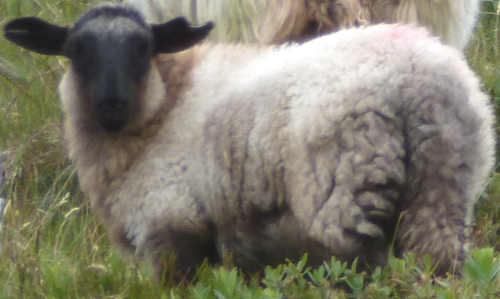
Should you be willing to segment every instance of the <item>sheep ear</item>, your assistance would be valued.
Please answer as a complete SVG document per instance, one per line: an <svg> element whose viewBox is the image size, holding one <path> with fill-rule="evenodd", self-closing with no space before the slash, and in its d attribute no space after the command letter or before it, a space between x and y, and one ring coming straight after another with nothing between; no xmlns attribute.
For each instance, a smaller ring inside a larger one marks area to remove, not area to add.
<svg viewBox="0 0 500 299"><path fill-rule="evenodd" d="M205 39L213 27L213 23L210 22L200 27L192 27L185 18L180 17L162 24L158 24L152 25L152 31L153 31L155 47L154 52L156 53L171 53L184 50Z"/></svg>
<svg viewBox="0 0 500 299"><path fill-rule="evenodd" d="M24 48L41 54L52 55L63 55L63 47L67 37L69 30L67 27L63 27L52 24L35 17L22 17L9 22L4 28L5 38L14 43Z"/></svg>

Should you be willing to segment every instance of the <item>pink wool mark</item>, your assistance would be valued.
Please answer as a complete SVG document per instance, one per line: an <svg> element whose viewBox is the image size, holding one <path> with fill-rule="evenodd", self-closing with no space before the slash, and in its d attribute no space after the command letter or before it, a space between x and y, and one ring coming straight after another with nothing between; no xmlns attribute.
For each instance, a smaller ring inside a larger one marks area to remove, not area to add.
<svg viewBox="0 0 500 299"><path fill-rule="evenodd" d="M387 31L388 37L390 39L398 39L409 40L409 41L413 40L417 40L432 39L432 38L428 31L422 27L420 27L409 25L404 25L399 24L395 25L391 25L391 30Z"/></svg>

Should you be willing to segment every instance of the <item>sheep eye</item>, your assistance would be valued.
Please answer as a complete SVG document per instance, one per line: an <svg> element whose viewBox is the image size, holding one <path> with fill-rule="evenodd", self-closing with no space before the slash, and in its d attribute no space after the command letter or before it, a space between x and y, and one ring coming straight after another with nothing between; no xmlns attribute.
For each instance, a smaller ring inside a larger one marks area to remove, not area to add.
<svg viewBox="0 0 500 299"><path fill-rule="evenodd" d="M138 57L145 57L149 51L149 44L147 39L140 35L132 35L129 39L129 44L131 45L132 53Z"/></svg>
<svg viewBox="0 0 500 299"><path fill-rule="evenodd" d="M85 51L85 44L81 41L76 41L71 48L71 54L76 57L78 57L82 56Z"/></svg>
<svg viewBox="0 0 500 299"><path fill-rule="evenodd" d="M133 47L134 51L133 52L136 57L146 57L149 50L149 45L146 40L140 39L138 39L133 42Z"/></svg>
<svg viewBox="0 0 500 299"><path fill-rule="evenodd" d="M138 42L136 48L138 52L138 53L143 54L147 52L148 50L148 43L146 41L142 40Z"/></svg>
<svg viewBox="0 0 500 299"><path fill-rule="evenodd" d="M88 38L79 38L71 41L70 41L66 50L68 55L71 59L75 59L84 57L87 52L90 47L91 49L92 39Z"/></svg>

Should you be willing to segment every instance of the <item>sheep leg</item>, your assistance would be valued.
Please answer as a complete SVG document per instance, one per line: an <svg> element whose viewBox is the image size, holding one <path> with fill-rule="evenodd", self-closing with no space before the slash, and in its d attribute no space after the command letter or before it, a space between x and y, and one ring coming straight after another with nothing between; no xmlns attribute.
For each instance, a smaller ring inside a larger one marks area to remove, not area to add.
<svg viewBox="0 0 500 299"><path fill-rule="evenodd" d="M205 203L192 197L191 190L182 179L187 176L183 162L176 161L159 163L153 160L140 169L136 169L136 173L154 172L162 175L150 175L151 179L145 182L131 181L127 182L135 194L132 194L129 190L127 195L141 200L131 202L122 210L115 210L116 214L129 221L124 224L123 235L137 255L147 257L150 261L153 267L157 278L164 281L181 281L191 278L197 266L201 265L206 257L210 263L218 262L218 256L215 243L215 227L207 213ZM131 203L137 205L130 208Z"/></svg>
<svg viewBox="0 0 500 299"><path fill-rule="evenodd" d="M217 249L213 240L213 232L208 226L205 231L194 232L190 231L176 230L169 228L156 232L149 241L153 250L151 256L156 277L165 282L180 282L192 279L197 266L201 265L205 259L211 264L219 262Z"/></svg>
<svg viewBox="0 0 500 299"><path fill-rule="evenodd" d="M362 264L377 265L384 264L387 256L387 249L392 238L395 216L397 212L398 201L405 182L404 147L404 137L401 130L401 124L398 116L390 112L389 108L380 109L367 105L367 106L347 115L343 120L335 125L339 138L333 141L335 146L340 147L335 158L328 159L334 165L331 174L331 178L333 182L330 186L330 191L323 195L324 201L317 206L317 211L309 231L312 237L320 241L331 249L331 253L339 258L350 261L357 257ZM377 101L366 101L371 104ZM331 153L336 154L334 149ZM315 163L320 164L321 160Z"/></svg>
<svg viewBox="0 0 500 299"><path fill-rule="evenodd" d="M452 96L438 92L434 89L428 89L435 93L427 97L422 95L423 102L413 104L416 108L408 114L407 141L407 181L408 187L405 201L401 207L402 212L396 240L397 250L414 252L417 257L429 254L437 264L436 274L442 274L459 266L464 259L474 204L478 194L473 194L471 183L476 168L481 166L483 154L480 150L480 134L481 120L470 105L465 102L464 96L468 93L457 89Z"/></svg>

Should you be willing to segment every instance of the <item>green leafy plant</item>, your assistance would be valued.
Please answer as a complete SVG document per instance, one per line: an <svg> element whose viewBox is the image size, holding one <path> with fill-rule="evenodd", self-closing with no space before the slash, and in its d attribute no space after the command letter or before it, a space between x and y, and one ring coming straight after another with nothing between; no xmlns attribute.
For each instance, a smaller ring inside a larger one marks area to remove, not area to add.
<svg viewBox="0 0 500 299"><path fill-rule="evenodd" d="M496 256L495 256L493 248L484 248L480 249L476 249L472 251L470 256L466 260L464 266L464 274L472 283L476 285L483 296L492 296L495 294L500 294L500 290L498 288L500 272L500 259Z"/></svg>

